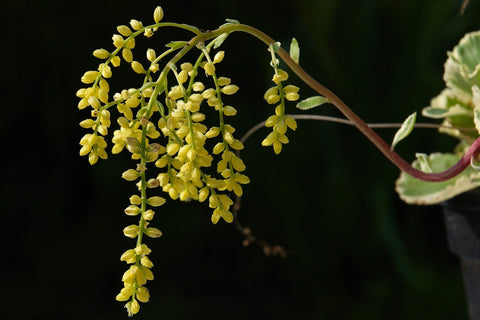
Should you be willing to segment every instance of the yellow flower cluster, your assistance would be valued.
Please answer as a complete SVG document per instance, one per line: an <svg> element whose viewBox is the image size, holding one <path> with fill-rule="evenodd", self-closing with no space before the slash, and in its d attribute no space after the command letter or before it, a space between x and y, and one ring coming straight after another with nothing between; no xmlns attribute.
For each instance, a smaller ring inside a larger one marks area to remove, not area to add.
<svg viewBox="0 0 480 320"><path fill-rule="evenodd" d="M112 38L115 49L111 53L105 49L99 49L92 51L95 58L106 60L98 65L98 70L86 71L80 80L85 84L91 84L91 86L78 90L76 95L80 98L78 105L79 110L92 106L91 115L92 119L86 119L80 123L81 127L92 129L93 133L85 135L80 141L81 147L80 156L88 155L90 164L95 164L99 158L106 159L107 155L105 149L107 145L104 136L108 136L108 129L111 124L110 113L107 109L113 105L117 105L117 109L122 113L127 120L133 121L133 114L131 109L138 106L142 97L147 97L153 90L144 90L141 95L139 90L125 90L114 96L114 101L109 102L109 93L110 87L106 79L112 77L112 67L119 67L121 62L120 53L125 61L130 64L135 73L143 74L147 73L141 63L133 60L132 50L135 46L135 37L143 30L145 36L150 37L158 27L144 27L140 21L132 19L130 23L131 28L125 25L121 25L117 27L118 34L114 34ZM149 73L158 71L154 49L149 49L147 56L150 63ZM154 14L154 19L157 25L163 17L163 11L161 7L156 7ZM123 147L116 146L112 153L119 153ZM127 123L119 119L121 127L126 129Z"/></svg>
<svg viewBox="0 0 480 320"><path fill-rule="evenodd" d="M286 81L288 78L288 73L276 66L276 58L271 62L275 69L275 73L272 79L276 86L269 88L265 93L264 98L268 104L278 104L275 109L275 115L270 116L266 121L265 126L268 127L273 127L272 131L262 142L263 147L272 145L275 153L278 154L281 152L283 144L287 144L289 141L286 135L287 129L296 130L297 126L296 120L289 116L285 115L285 100L292 101L296 101L300 98L298 93L299 88L293 85L288 85L284 87L282 82Z"/></svg>
<svg viewBox="0 0 480 320"><path fill-rule="evenodd" d="M125 227L123 231L125 236L131 238L137 238L137 246L124 252L120 260L132 265L124 274L122 278L124 286L116 297L118 301L128 301L125 306L129 315L130 316L139 312L140 306L138 302L148 302L150 297L148 289L144 287L147 280L153 280L154 277L151 269L154 265L148 256L151 251L148 246L142 243L142 236L146 235L152 238L158 238L163 234L158 228L149 227L149 223L153 218L155 212L151 209L146 209L146 206L157 207L165 204L165 199L157 196L146 198L144 188L140 188L142 191L142 195L132 195L130 198L130 204L125 210L125 214L132 216L142 215L139 225L132 225ZM141 184L146 184L148 188L156 185L151 181L145 183L143 166L139 165L136 169L129 169L122 174L123 178L128 181L135 181L141 178Z"/></svg>
<svg viewBox="0 0 480 320"><path fill-rule="evenodd" d="M180 62L186 53L187 42L178 42L167 47L166 51L158 55L152 48L146 51L147 65L134 58L133 52L138 35L149 37L160 27L170 23L160 23L163 17L163 10L158 6L154 13L155 24L146 27L139 20L130 20L130 26L122 25L117 27L118 33L112 37L114 50L96 49L92 55L103 60L96 71L87 71L80 80L89 86L78 91L79 109L91 108L91 117L79 123L82 127L94 131L85 135L80 141L81 146L80 155L88 155L90 165L107 158L107 139L111 125L118 125L111 135L112 155L127 150L133 160L138 161L135 169L126 170L122 175L124 179L135 183L140 193L130 197L130 204L125 210L126 215L139 217L139 223L128 226L123 231L125 236L136 240L136 245L122 254L121 260L131 265L122 278L123 287L115 299L127 302L125 306L130 316L139 312L140 303L149 301L149 294L144 285L154 278L151 269L153 265L148 256L151 251L142 241L144 235L154 238L162 236L160 230L149 226L155 213L150 207L163 206L165 199L158 196L147 196L148 189L159 188L173 200L207 202L213 211L211 221L216 224L221 218L227 222L232 222L233 216L230 210L233 202L228 193L243 195L242 185L249 183L249 178L243 174L246 168L245 163L234 151L243 149L243 145L235 136L235 128L225 122L226 118L237 115L237 110L223 101L240 89L227 77L217 76L217 66L225 57L224 51L211 52L217 38L206 44L201 43L188 49L200 49L196 63ZM122 60L129 64L136 75L144 79L138 88L123 89L111 95L108 80L112 75L112 67L119 67ZM204 123L207 116L217 120L208 126ZM158 72L158 78L153 80L153 75ZM169 60L165 59L170 55L174 56Z"/></svg>

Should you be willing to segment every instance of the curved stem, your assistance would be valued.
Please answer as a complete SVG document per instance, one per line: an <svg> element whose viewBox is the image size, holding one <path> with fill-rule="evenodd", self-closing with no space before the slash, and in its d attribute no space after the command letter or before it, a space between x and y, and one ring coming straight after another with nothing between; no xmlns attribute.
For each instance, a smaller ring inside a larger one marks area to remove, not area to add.
<svg viewBox="0 0 480 320"><path fill-rule="evenodd" d="M386 142L345 104L343 101L332 92L314 79L295 62L284 49L280 48L276 53L299 78L306 84L318 93L326 98L343 113L345 117L353 123L357 128L361 132L394 164L401 170L414 177L421 180L433 182L440 182L448 180L458 175L470 165L471 158L477 156L480 151L480 137L475 141L460 160L460 161L450 168L442 172L434 173L426 173L414 168L394 151L392 151L390 145ZM226 32L240 31L248 33L254 36L268 45L275 42L273 39L261 31L248 25L239 24L235 25L229 25L225 27L217 29L213 33L217 32L223 29Z"/></svg>

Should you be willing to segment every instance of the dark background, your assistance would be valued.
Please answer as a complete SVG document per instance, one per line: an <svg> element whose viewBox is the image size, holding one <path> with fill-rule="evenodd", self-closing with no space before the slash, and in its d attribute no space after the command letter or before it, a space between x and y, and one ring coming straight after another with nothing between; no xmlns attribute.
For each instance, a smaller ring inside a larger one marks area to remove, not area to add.
<svg viewBox="0 0 480 320"><path fill-rule="evenodd" d="M97 48L112 49L111 38L118 24L127 24L132 17L150 23L155 5L163 5L166 20L186 23L213 30L228 17L258 27L285 45L295 36L301 47L301 64L309 73L340 96L368 122L399 122L423 107L443 88L442 73L446 54L466 32L479 29L480 1L472 0L464 15L459 15L461 0L390 0L234 1L113 1L3 0L0 6L3 24L1 57L2 127L2 271L2 319L127 319L126 312L114 298L121 287L121 275L127 267L118 257L134 243L122 235L122 228L136 220L122 214L135 187L120 178L121 172L133 165L125 154L91 166L78 155L80 137L87 132L77 125L89 112L77 110L76 90L81 87L80 76L99 62L90 53ZM241 221L262 238L287 248L288 258L265 257L258 247L242 248L242 236L232 226L222 222L215 226L210 223L210 210L204 204L167 202L158 212L153 223L165 233L161 239L149 240L156 279L148 284L152 300L141 307L139 319L467 319L462 282L457 259L448 252L440 206L416 207L403 204L393 190L399 171L354 129L336 124L302 121L279 157L259 144L268 131L262 130L246 143L244 157L252 183L246 186ZM234 122L239 135L274 111L262 101L264 90L271 85L268 53L260 42L243 34L232 34L223 48L228 51L221 70L242 88L231 102L240 111ZM419 128L397 151L411 160L416 152L449 151L456 141ZM162 31L147 43L160 48L167 40L183 40L182 35ZM313 112L338 115L330 105ZM385 130L380 133L390 142L395 131ZM304 98L313 93L303 86L300 92Z"/></svg>

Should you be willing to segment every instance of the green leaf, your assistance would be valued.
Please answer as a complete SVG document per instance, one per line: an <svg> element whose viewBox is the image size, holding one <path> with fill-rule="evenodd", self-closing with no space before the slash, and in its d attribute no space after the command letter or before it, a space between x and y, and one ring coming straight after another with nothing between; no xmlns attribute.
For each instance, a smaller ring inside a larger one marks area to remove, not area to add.
<svg viewBox="0 0 480 320"><path fill-rule="evenodd" d="M223 33L214 40L215 41L214 48L215 49L219 48L223 43L225 41L229 34L227 33Z"/></svg>
<svg viewBox="0 0 480 320"><path fill-rule="evenodd" d="M422 115L426 117L437 119L446 117L449 114L448 109L431 107L427 107L422 110Z"/></svg>
<svg viewBox="0 0 480 320"><path fill-rule="evenodd" d="M451 198L459 194L478 187L478 185L475 181L480 178L480 173L471 167L467 167L461 174L454 178L443 182L426 182L415 178L403 172L401 173L399 178L396 182L396 190L402 200L410 204L427 205L436 204ZM440 172L449 168L459 161L460 156L453 154L434 153L428 156L428 161L433 172ZM417 169L421 169L421 165L417 159L411 165Z"/></svg>
<svg viewBox="0 0 480 320"><path fill-rule="evenodd" d="M433 171L431 167L431 164L427 154L421 153L416 153L416 156L417 160L419 163L422 171L428 173L432 173Z"/></svg>
<svg viewBox="0 0 480 320"><path fill-rule="evenodd" d="M289 54L292 59L298 64L299 64L300 51L298 43L296 39L294 38L293 38L290 45L290 49Z"/></svg>
<svg viewBox="0 0 480 320"><path fill-rule="evenodd" d="M328 102L328 99L322 96L314 96L303 100L296 105L297 108L303 110L308 110L316 107Z"/></svg>
<svg viewBox="0 0 480 320"><path fill-rule="evenodd" d="M474 122L476 130L480 133L480 89L476 85L472 87L473 101L474 105L475 105L473 113L474 117Z"/></svg>
<svg viewBox="0 0 480 320"><path fill-rule="evenodd" d="M225 21L231 24L239 24L241 23L237 20L233 19L225 19Z"/></svg>
<svg viewBox="0 0 480 320"><path fill-rule="evenodd" d="M165 46L174 49L178 49L183 47L187 45L189 43L186 41L172 41L165 45Z"/></svg>
<svg viewBox="0 0 480 320"><path fill-rule="evenodd" d="M480 31L476 31L474 32L468 33L462 38L458 44L452 51L448 53L448 58L445 64L445 68L444 79L448 87L453 89L460 100L467 102L471 99L471 89L473 85L480 85Z"/></svg>
<svg viewBox="0 0 480 320"><path fill-rule="evenodd" d="M391 150L393 150L396 145L402 140L406 138L412 131L414 127L416 119L416 112L412 114L403 122L403 123L399 130L397 131L395 135L392 143Z"/></svg>

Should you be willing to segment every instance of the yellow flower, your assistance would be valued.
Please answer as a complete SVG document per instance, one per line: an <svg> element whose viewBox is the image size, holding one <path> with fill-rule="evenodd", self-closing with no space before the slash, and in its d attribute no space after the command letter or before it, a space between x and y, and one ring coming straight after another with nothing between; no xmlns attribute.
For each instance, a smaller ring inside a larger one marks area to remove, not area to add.
<svg viewBox="0 0 480 320"><path fill-rule="evenodd" d="M278 84L282 81L286 81L288 78L288 73L281 69L277 69L277 73L273 76L272 81Z"/></svg>
<svg viewBox="0 0 480 320"><path fill-rule="evenodd" d="M137 301L138 300L132 299L132 301L129 301L125 306L126 310L127 308L128 316L130 316L130 317L139 312L140 307Z"/></svg>

